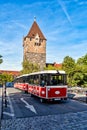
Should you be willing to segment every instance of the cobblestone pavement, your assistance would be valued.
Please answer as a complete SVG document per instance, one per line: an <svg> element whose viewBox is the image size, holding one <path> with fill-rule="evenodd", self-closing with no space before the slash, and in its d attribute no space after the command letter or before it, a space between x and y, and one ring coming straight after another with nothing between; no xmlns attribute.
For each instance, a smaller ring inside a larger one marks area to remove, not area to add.
<svg viewBox="0 0 87 130"><path fill-rule="evenodd" d="M44 116L40 116L25 118L10 119L8 120L2 120L2 126L1 130L87 130L87 111L82 112L72 113L64 114L52 115Z"/></svg>

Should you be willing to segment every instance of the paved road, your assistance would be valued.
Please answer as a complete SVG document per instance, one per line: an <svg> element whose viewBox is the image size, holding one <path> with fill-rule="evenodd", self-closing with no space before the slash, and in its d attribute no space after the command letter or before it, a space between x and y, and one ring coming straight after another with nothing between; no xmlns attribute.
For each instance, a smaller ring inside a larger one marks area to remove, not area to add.
<svg viewBox="0 0 87 130"><path fill-rule="evenodd" d="M26 94L16 89L12 88L8 88L7 91L7 95L8 95L7 97L8 103L7 107L4 107L3 114L3 119L13 118L15 118L13 117L18 118L37 116L41 116L52 115L68 113L73 112L77 112L86 111L87 109L87 105L83 103L73 100L69 100L68 98L68 101L62 102L58 101L52 102L41 103L39 99L40 98L32 97L28 94Z"/></svg>
<svg viewBox="0 0 87 130"><path fill-rule="evenodd" d="M68 101L64 102L58 102L60 101L52 102L41 103L38 98L34 97L30 97L30 95L29 94L25 94L22 92L16 89L12 88L8 88L7 90L8 94L7 98L8 102L7 108L4 107L3 114L2 126L2 130L40 130L77 130L87 130L87 104L83 103L73 100L68 99Z"/></svg>

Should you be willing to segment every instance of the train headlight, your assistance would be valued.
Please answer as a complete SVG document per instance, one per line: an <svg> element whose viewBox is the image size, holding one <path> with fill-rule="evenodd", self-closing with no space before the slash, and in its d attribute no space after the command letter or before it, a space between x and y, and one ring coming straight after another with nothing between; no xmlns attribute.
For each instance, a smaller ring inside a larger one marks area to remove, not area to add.
<svg viewBox="0 0 87 130"><path fill-rule="evenodd" d="M56 95L60 94L60 91L55 91L55 94L58 94Z"/></svg>
<svg viewBox="0 0 87 130"><path fill-rule="evenodd" d="M42 94L45 94L45 91L42 91Z"/></svg>

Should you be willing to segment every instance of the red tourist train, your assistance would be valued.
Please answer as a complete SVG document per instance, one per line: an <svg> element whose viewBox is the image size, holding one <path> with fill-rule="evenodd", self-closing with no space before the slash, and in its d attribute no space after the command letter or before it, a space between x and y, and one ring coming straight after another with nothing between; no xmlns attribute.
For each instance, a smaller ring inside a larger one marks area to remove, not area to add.
<svg viewBox="0 0 87 130"><path fill-rule="evenodd" d="M67 98L67 77L65 71L49 70L45 70L47 71L42 71L28 74L22 75L18 77L14 80L14 87L22 90L31 94L32 95L34 95L40 98L40 101L43 102L46 100L66 100Z"/></svg>

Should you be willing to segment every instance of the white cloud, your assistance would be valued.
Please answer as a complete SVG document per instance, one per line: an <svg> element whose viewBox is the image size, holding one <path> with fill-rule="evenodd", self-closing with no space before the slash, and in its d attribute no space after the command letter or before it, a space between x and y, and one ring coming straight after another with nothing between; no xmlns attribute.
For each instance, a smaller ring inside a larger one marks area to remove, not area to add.
<svg viewBox="0 0 87 130"><path fill-rule="evenodd" d="M71 25L72 25L72 22L70 17L64 4L62 1L63 0L58 0L59 3L62 9L68 20Z"/></svg>

